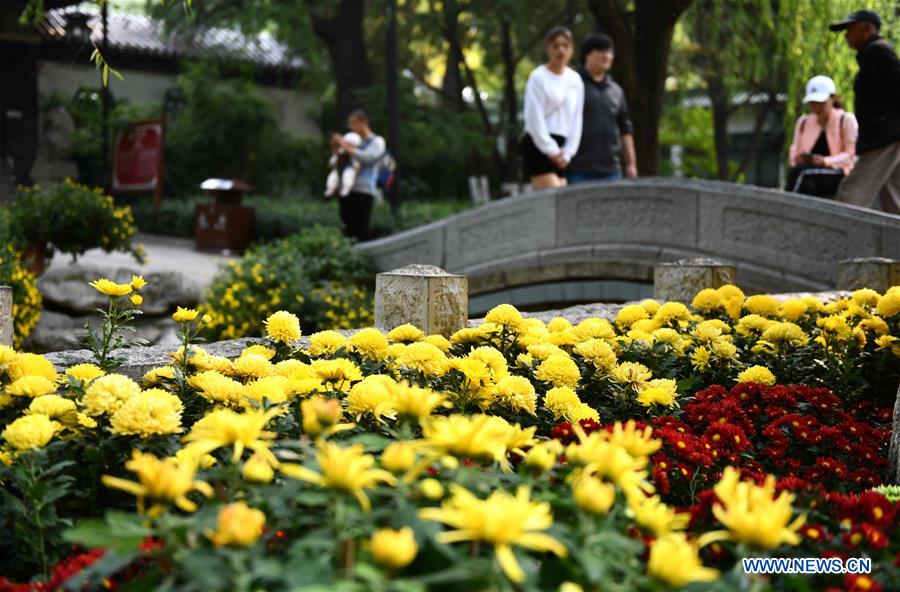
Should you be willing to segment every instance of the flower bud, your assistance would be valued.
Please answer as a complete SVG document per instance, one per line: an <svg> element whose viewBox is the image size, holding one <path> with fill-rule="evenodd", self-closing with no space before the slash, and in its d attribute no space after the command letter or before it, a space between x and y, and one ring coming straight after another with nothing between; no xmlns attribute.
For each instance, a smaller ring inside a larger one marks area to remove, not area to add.
<svg viewBox="0 0 900 592"><path fill-rule="evenodd" d="M381 458L382 465L391 472L397 474L407 471L412 467L416 459L416 454L414 445L408 442L393 442L385 448Z"/></svg>
<svg viewBox="0 0 900 592"><path fill-rule="evenodd" d="M274 471L267 460L258 453L254 453L244 464L242 470L243 477L248 481L261 484L270 483L274 478Z"/></svg>
<svg viewBox="0 0 900 592"><path fill-rule="evenodd" d="M435 479L429 478L422 481L419 486L419 490L424 497L430 500L438 500L442 498L444 494L444 488L442 484Z"/></svg>
<svg viewBox="0 0 900 592"><path fill-rule="evenodd" d="M381 529L374 533L371 539L371 549L372 555L376 562L392 569L400 569L406 566L414 560L419 549L412 530L409 526L399 530L387 529Z"/></svg>
<svg viewBox="0 0 900 592"><path fill-rule="evenodd" d="M266 518L262 511L248 507L244 501L227 505L221 509L218 515L218 527L216 531L208 535L216 546L232 546L245 547L253 545L262 536Z"/></svg>
<svg viewBox="0 0 900 592"><path fill-rule="evenodd" d="M578 506L589 512L597 514L606 514L613 505L616 498L615 486L605 483L595 477L583 477L578 480L573 489L573 496Z"/></svg>

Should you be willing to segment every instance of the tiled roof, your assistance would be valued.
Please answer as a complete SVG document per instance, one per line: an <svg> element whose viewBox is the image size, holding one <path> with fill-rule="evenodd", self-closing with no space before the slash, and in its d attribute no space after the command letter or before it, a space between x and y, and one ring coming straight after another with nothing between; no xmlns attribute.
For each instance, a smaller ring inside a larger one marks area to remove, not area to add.
<svg viewBox="0 0 900 592"><path fill-rule="evenodd" d="M214 56L223 59L249 63L268 68L295 70L303 68L303 60L291 54L288 48L266 32L255 35L245 35L239 29L211 28L189 37L167 34L162 23L145 15L109 11L108 20L108 42L111 50L120 51L155 57L172 58ZM97 9L87 10L76 6L47 11L44 21L39 28L42 35L51 40L64 40L67 15L74 13L91 14L87 24L91 30L91 38L99 47L103 37L101 17Z"/></svg>

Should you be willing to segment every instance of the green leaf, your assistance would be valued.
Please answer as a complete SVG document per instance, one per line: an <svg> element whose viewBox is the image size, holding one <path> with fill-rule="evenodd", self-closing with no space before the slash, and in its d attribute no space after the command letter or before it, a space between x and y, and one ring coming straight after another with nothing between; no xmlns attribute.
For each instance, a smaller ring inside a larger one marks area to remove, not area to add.
<svg viewBox="0 0 900 592"><path fill-rule="evenodd" d="M111 511L106 514L105 519L90 519L83 521L76 526L63 532L63 537L66 541L79 544L89 548L104 548L111 549L122 555L136 551L141 542L153 531L143 524L144 518L137 515L121 512Z"/></svg>

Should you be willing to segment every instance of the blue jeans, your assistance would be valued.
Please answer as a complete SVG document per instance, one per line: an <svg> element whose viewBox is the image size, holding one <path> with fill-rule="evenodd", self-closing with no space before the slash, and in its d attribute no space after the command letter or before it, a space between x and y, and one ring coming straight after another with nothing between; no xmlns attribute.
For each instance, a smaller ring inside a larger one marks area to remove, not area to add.
<svg viewBox="0 0 900 592"><path fill-rule="evenodd" d="M622 174L618 171L609 173L589 172L567 172L566 175L567 181L569 185L593 181L613 181L622 179Z"/></svg>

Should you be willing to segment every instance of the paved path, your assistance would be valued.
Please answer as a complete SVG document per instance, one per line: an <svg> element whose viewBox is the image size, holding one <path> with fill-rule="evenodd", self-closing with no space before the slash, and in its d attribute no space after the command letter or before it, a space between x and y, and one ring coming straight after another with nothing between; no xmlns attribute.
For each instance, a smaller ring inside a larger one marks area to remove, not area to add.
<svg viewBox="0 0 900 592"><path fill-rule="evenodd" d="M187 239L138 233L134 243L143 244L148 260L142 267L128 254L120 252L106 253L100 249L91 249L78 258L78 263L112 269L129 267L144 273L159 271L177 271L200 283L205 288L212 280L220 263L225 262L235 257L195 251L193 247L193 240ZM52 269L68 265L72 259L69 255L56 253L47 269Z"/></svg>

